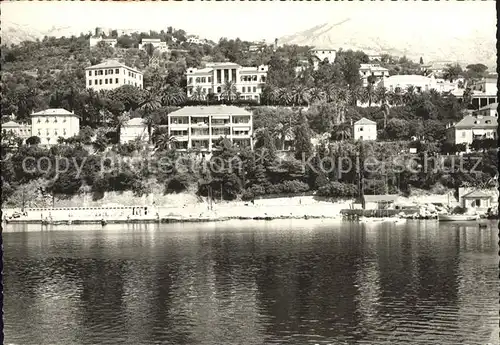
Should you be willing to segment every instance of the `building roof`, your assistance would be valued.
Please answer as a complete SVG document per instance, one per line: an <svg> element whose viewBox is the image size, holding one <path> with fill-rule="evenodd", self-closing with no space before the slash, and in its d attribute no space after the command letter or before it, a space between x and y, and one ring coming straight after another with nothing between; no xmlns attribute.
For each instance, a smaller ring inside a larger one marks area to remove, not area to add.
<svg viewBox="0 0 500 345"><path fill-rule="evenodd" d="M91 66L86 68L86 70L91 69L110 68L122 68L120 67L126 68L133 71L137 73L142 73L134 68L127 66L115 60L108 60L104 62L96 65Z"/></svg>
<svg viewBox="0 0 500 345"><path fill-rule="evenodd" d="M312 51L335 51L337 50L333 48L319 47L315 47L310 50Z"/></svg>
<svg viewBox="0 0 500 345"><path fill-rule="evenodd" d="M455 128L478 129L485 129L483 128L496 129L497 127L497 118L493 116L475 116L467 115L460 121L455 125Z"/></svg>
<svg viewBox="0 0 500 345"><path fill-rule="evenodd" d="M128 121L127 122L124 126L145 126L146 124L144 120L145 119L139 118L133 118Z"/></svg>
<svg viewBox="0 0 500 345"><path fill-rule="evenodd" d="M482 111L480 110L484 110L497 109L498 107L498 103L492 103L490 104L480 108L479 110Z"/></svg>
<svg viewBox="0 0 500 345"><path fill-rule="evenodd" d="M170 116L179 116L202 115L248 115L252 116L252 113L242 108L234 106L229 106L220 105L216 106L187 106L180 109L172 112L167 115Z"/></svg>
<svg viewBox="0 0 500 345"><path fill-rule="evenodd" d="M475 190L463 196L462 198L491 198L491 195L480 190Z"/></svg>
<svg viewBox="0 0 500 345"><path fill-rule="evenodd" d="M397 195L364 195L365 202L393 202L397 200L399 196Z"/></svg>
<svg viewBox="0 0 500 345"><path fill-rule="evenodd" d="M13 121L9 121L1 125L3 127L19 127L20 125L20 124Z"/></svg>
<svg viewBox="0 0 500 345"><path fill-rule="evenodd" d="M362 118L354 123L354 125L376 125L376 122L375 122L363 117L364 118Z"/></svg>
<svg viewBox="0 0 500 345"><path fill-rule="evenodd" d="M410 84L419 83L431 83L433 79L425 76L417 75L394 75L389 77L383 82L392 83Z"/></svg>
<svg viewBox="0 0 500 345"><path fill-rule="evenodd" d="M45 110L30 114L32 115L30 116L48 116L59 115L78 116L73 113L66 110L67 109L59 108L51 108Z"/></svg>

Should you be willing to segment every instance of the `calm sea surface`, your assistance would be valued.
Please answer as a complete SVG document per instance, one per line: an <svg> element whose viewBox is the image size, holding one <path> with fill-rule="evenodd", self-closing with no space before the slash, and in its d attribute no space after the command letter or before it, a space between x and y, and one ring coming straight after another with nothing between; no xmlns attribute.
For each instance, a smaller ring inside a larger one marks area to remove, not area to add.
<svg viewBox="0 0 500 345"><path fill-rule="evenodd" d="M238 221L223 223L144 225L73 226L48 228L37 225L7 226L3 233L4 257L4 297L5 343L22 345L147 344L261 345L266 344L498 344L498 232L496 223L487 223L489 228L480 228L475 224L440 224L434 221L412 221L405 225L344 223L329 221Z"/></svg>

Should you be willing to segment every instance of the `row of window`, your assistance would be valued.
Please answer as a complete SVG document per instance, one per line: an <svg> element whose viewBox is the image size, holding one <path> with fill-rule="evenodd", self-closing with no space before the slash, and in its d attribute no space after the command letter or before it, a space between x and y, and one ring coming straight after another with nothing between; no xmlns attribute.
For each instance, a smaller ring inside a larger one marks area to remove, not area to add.
<svg viewBox="0 0 500 345"><path fill-rule="evenodd" d="M118 69L106 69L104 70L94 70L94 76L107 75L120 74L120 70ZM134 78L138 77L139 81L141 79L141 75L139 74L134 73L134 72L126 71L125 75L128 72L128 76ZM89 76L92 76L92 71L89 71Z"/></svg>
<svg viewBox="0 0 500 345"><path fill-rule="evenodd" d="M67 133L65 129L62 130L62 132L57 130L58 129L54 129L54 135L57 136L60 134L58 133L62 133L62 135L66 135ZM45 130L45 135L48 136L50 135L50 130L48 129ZM39 136L43 135L41 134L43 130L43 129L38 129L38 136Z"/></svg>
<svg viewBox="0 0 500 345"><path fill-rule="evenodd" d="M193 84L193 80L196 84L201 83L211 83L212 81L212 77L198 77L194 78L189 76L188 80L188 84ZM241 76L240 79L241 82L257 82L258 80L258 76L256 75L250 75L246 76ZM261 82L266 82L266 76L261 76L260 81ZM221 79L219 77L218 79L218 83L221 83ZM225 78L226 81L229 78ZM232 79L230 80L235 80L236 78Z"/></svg>
<svg viewBox="0 0 500 345"><path fill-rule="evenodd" d="M242 116L244 117L235 117L231 120L233 120L233 124L248 124L250 121L250 117L246 116ZM171 118L171 124L183 124L188 125L190 120L186 117L181 117L177 118L173 117L175 118ZM191 122L192 125L196 125L201 124L207 125L210 123L209 122L208 118L193 118ZM229 124L229 120L215 119L212 120L212 125L216 125Z"/></svg>
<svg viewBox="0 0 500 345"><path fill-rule="evenodd" d="M109 84L113 84L113 78L106 78L104 79L104 83L105 85ZM133 86L138 86L137 82L135 82L127 81L125 78L124 80L124 84L135 85ZM94 85L102 85L103 83L103 79L99 79L94 81ZM114 84L119 84L119 78L115 78L115 80ZM89 86L92 86L92 80L89 80Z"/></svg>
<svg viewBox="0 0 500 345"><path fill-rule="evenodd" d="M49 117L46 117L44 122L47 123L52 122L49 119ZM56 117L54 117L53 123L58 123L58 118ZM66 117L62 117L62 118L61 122L64 123L66 122ZM38 118L37 123L41 123L42 122L41 118Z"/></svg>

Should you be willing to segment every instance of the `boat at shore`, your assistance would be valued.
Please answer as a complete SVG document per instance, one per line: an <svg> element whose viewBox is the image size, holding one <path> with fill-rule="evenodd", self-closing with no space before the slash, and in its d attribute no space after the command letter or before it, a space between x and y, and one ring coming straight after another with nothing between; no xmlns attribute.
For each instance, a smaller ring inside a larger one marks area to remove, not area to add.
<svg viewBox="0 0 500 345"><path fill-rule="evenodd" d="M479 215L475 214L474 215L456 214L443 214L438 216L438 220L441 221L474 221L480 219Z"/></svg>

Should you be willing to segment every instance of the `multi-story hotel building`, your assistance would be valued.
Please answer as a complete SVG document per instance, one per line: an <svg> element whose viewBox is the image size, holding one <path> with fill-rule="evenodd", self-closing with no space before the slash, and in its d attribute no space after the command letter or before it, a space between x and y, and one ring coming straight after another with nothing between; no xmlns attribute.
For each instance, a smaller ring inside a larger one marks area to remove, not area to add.
<svg viewBox="0 0 500 345"><path fill-rule="evenodd" d="M263 65L256 67L243 67L235 63L227 62L221 62L219 63L207 63L205 68L200 69L192 68L187 68L187 94L190 98L198 86L202 87L204 92L207 96L212 94L219 99L224 98L224 83L229 80L234 82L240 99L254 100L259 101L261 93L267 78L268 66Z"/></svg>
<svg viewBox="0 0 500 345"><path fill-rule="evenodd" d="M57 140L59 137L68 138L79 134L80 119L77 115L64 109L49 109L31 114L31 135L40 137L41 144L48 145L52 145L57 144Z"/></svg>
<svg viewBox="0 0 500 345"><path fill-rule="evenodd" d="M139 44L139 49L145 49L145 47L149 44L150 44L156 49L163 53L168 51L168 47L166 42L163 42L159 39L148 39L144 38L141 40L141 44Z"/></svg>
<svg viewBox="0 0 500 345"><path fill-rule="evenodd" d="M117 88L124 85L132 85L143 89L143 73L133 68L132 68L113 60L111 60L92 66L85 68L86 80L86 87L95 91L104 90L109 90Z"/></svg>
<svg viewBox="0 0 500 345"><path fill-rule="evenodd" d="M228 138L235 146L253 148L253 142L252 138L253 130L252 114L245 109L234 106L222 106L202 106L186 107L168 114L168 134L176 139L173 143L174 149L183 150L190 149L204 151L211 151L215 149L215 143L222 137Z"/></svg>

